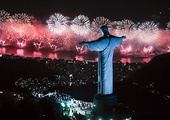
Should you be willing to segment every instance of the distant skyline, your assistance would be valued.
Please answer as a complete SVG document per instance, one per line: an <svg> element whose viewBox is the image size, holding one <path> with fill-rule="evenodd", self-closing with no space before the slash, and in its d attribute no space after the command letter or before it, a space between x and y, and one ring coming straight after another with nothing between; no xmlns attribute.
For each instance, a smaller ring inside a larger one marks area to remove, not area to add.
<svg viewBox="0 0 170 120"><path fill-rule="evenodd" d="M30 16L33 15L36 19L44 21L46 21L50 16L51 15L55 13L60 13L66 16L70 17L70 19L72 19L77 16L81 14L87 16L91 21L96 17L102 16L107 18L113 21L127 19L131 20L135 22L153 21L162 23L164 24L170 21L170 2L167 0L93 0L89 1L85 0L29 0L25 1L15 0L9 1L11 0L1 0L0 7L0 9L10 13L10 14L19 13L26 13Z"/></svg>

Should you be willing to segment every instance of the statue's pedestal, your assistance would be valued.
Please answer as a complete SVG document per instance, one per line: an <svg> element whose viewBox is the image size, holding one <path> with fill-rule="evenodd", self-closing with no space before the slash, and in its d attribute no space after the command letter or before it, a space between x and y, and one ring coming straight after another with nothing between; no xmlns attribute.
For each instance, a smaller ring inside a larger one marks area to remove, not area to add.
<svg viewBox="0 0 170 120"><path fill-rule="evenodd" d="M117 97L115 95L111 94L107 95L102 95L98 94L94 96L93 103L94 103L93 114L98 115L104 115L110 113L112 113L116 107L118 103Z"/></svg>
<svg viewBox="0 0 170 120"><path fill-rule="evenodd" d="M94 96L93 103L94 103L93 112L92 116L89 118L94 119L100 119L98 118L106 119L123 120L132 120L132 113L131 109L130 109L126 106L120 103L118 103L117 96L113 95L114 94L106 95L100 95L98 94Z"/></svg>

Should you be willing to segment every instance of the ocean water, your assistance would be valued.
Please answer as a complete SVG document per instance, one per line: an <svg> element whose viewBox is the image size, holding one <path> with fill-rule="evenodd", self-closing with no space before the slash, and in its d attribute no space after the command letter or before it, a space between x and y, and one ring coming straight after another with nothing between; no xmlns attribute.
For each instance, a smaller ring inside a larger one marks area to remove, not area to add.
<svg viewBox="0 0 170 120"><path fill-rule="evenodd" d="M98 60L97 52L93 52L85 54L81 54L71 51L63 51L65 52L58 51L54 52L47 50L39 50L41 51L26 49L20 49L9 47L1 47L0 50L0 54L9 54L18 56L31 57L49 58L54 59L70 59L83 61L84 60L97 62ZM118 56L114 55L113 61L116 62L121 61L123 63L127 63L125 62L132 63L136 62L145 63L143 62L147 63L155 56L134 56L130 55L124 56Z"/></svg>

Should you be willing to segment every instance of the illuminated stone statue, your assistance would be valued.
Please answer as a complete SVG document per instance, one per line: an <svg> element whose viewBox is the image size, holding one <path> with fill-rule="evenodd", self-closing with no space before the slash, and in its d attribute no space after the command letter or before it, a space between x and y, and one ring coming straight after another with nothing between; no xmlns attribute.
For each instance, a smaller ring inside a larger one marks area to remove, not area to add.
<svg viewBox="0 0 170 120"><path fill-rule="evenodd" d="M114 93L113 92L113 61L114 49L122 44L122 40L126 38L125 36L120 37L114 36L109 34L108 27L106 26L102 26L101 29L103 36L98 39L94 41L84 42L86 41L80 42L80 45L84 46L87 45L91 52L92 51L98 51L98 94L102 95L106 95Z"/></svg>

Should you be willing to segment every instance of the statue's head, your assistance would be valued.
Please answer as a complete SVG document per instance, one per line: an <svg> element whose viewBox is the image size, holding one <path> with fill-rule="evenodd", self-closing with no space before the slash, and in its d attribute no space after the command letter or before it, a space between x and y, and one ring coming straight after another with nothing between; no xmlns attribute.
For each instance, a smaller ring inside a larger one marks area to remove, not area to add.
<svg viewBox="0 0 170 120"><path fill-rule="evenodd" d="M104 35L110 35L108 30L108 26L103 26L100 28Z"/></svg>

